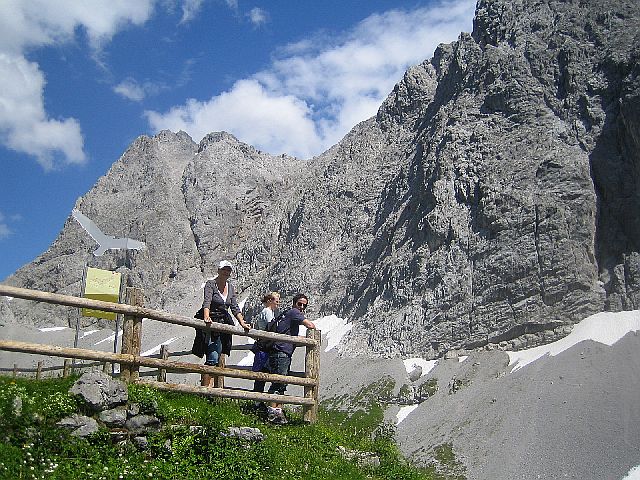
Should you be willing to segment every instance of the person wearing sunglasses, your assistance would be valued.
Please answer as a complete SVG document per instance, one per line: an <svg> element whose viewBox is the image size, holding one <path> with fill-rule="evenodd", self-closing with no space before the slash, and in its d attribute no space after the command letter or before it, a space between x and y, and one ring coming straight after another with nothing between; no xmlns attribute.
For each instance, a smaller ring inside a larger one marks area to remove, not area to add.
<svg viewBox="0 0 640 480"><path fill-rule="evenodd" d="M300 324L310 329L315 329L315 324L305 317L305 312L308 305L308 297L301 293L297 293L293 299L293 306L285 312L283 318L277 323L276 332L293 336L298 336ZM269 355L269 369L272 374L288 375L290 370L292 356L295 349L293 344L285 342L276 342ZM268 410L268 420L273 423L281 424L288 423L282 409L282 405L278 403L272 403ZM282 383L273 382L267 393L274 394L284 395L287 385Z"/></svg>

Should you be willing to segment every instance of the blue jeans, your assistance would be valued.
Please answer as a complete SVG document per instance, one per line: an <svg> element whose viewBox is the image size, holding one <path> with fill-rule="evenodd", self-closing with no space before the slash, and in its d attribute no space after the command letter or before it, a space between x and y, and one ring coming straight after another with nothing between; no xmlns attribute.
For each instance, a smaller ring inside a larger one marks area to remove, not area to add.
<svg viewBox="0 0 640 480"><path fill-rule="evenodd" d="M220 335L214 333L212 337L212 332L208 331L205 334L206 354L206 358L205 365L216 366L218 364L222 350L222 344L221 340Z"/></svg>
<svg viewBox="0 0 640 480"><path fill-rule="evenodd" d="M254 362L252 367L252 371L256 372L260 372L269 373L269 353L262 351L258 351L254 353ZM254 386L253 391L258 392L264 392L265 381L261 380L254 380Z"/></svg>
<svg viewBox="0 0 640 480"><path fill-rule="evenodd" d="M288 375L291 363L291 358L287 353L277 351L269 354L269 369L272 374ZM283 383L273 382L269 388L268 393L273 394L273 393L277 394L284 395L287 385Z"/></svg>

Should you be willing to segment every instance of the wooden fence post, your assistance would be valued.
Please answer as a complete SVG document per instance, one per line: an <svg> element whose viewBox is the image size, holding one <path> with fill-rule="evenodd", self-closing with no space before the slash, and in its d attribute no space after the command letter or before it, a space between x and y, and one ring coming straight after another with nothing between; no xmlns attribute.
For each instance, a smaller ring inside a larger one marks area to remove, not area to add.
<svg viewBox="0 0 640 480"><path fill-rule="evenodd" d="M63 367L63 377L65 377L65 378L69 376L71 368L71 364L72 360L67 358L67 359L64 360Z"/></svg>
<svg viewBox="0 0 640 480"><path fill-rule="evenodd" d="M41 377L42 369L43 365L43 361L38 361L37 365L36 374L36 378L38 381Z"/></svg>
<svg viewBox="0 0 640 480"><path fill-rule="evenodd" d="M167 370L164 368L160 368L158 371L157 380L160 382L166 382L166 376ZM167 360L169 355L167 345L162 345L160 351L160 356L162 360Z"/></svg>
<svg viewBox="0 0 640 480"><path fill-rule="evenodd" d="M131 315L124 315L121 353L139 356L140 352L141 342L142 318ZM141 289L131 287L127 287L125 293L125 303L129 305L142 307L144 303L144 297ZM138 380L139 376L139 367L132 365L120 365L121 379L126 382Z"/></svg>
<svg viewBox="0 0 640 480"><path fill-rule="evenodd" d="M303 409L303 420L309 423L316 423L318 416L319 382L321 335L321 331L314 329L308 329L306 334L307 338L311 338L317 341L316 346L307 346L305 358L305 377L316 379L316 384L313 386L304 386L304 397L314 399L313 405L305 405Z"/></svg>
<svg viewBox="0 0 640 480"><path fill-rule="evenodd" d="M14 363L13 370L13 377L14 379L17 378L18 371L18 367L17 364Z"/></svg>
<svg viewBox="0 0 640 480"><path fill-rule="evenodd" d="M217 375L213 375L213 386L216 388L224 388L224 376ZM219 359L218 366L221 368L225 368L226 360L226 354L221 353L219 357Z"/></svg>

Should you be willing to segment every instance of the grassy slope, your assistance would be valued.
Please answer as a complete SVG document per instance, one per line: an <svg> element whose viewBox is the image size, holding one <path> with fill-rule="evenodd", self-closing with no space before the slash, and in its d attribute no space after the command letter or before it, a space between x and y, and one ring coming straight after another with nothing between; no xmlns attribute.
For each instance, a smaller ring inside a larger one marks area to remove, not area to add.
<svg viewBox="0 0 640 480"><path fill-rule="evenodd" d="M149 447L142 452L129 443L120 444L112 442L106 429L94 435L88 440L75 439L53 425L60 418L83 410L78 401L67 393L74 379L55 379L40 381L0 378L0 478L94 479L203 479L208 478L231 479L388 479L423 480L453 478L437 474L433 469L421 470L405 463L393 441L393 426L382 423L382 410L373 400L380 389L389 388L384 383L374 384L354 397L350 413L321 407L319 422L307 426L296 412L289 412L290 424L283 426L272 426L248 411L246 403L164 392L133 385L129 387L130 401L155 408L164 425L173 425L149 436ZM245 444L235 438L220 435L230 426L247 426L259 428L266 438L261 442ZM338 451L339 445L348 449L375 453L380 459L380 465L375 467L359 466L356 461L346 460ZM191 425L203 427L194 431Z"/></svg>

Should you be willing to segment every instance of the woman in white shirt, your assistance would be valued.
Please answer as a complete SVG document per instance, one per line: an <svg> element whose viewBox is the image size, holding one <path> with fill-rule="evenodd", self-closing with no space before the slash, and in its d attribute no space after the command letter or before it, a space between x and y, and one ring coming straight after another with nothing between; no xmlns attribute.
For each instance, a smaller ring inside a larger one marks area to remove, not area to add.
<svg viewBox="0 0 640 480"><path fill-rule="evenodd" d="M263 297L262 302L265 306L256 319L254 326L255 330L266 330L269 322L275 318L275 311L279 308L280 296L278 292L270 292ZM254 360L251 371L269 373L268 364L269 354L259 349L258 343L255 343L252 349L254 353ZM255 380L253 391L258 392L264 392L265 381Z"/></svg>

